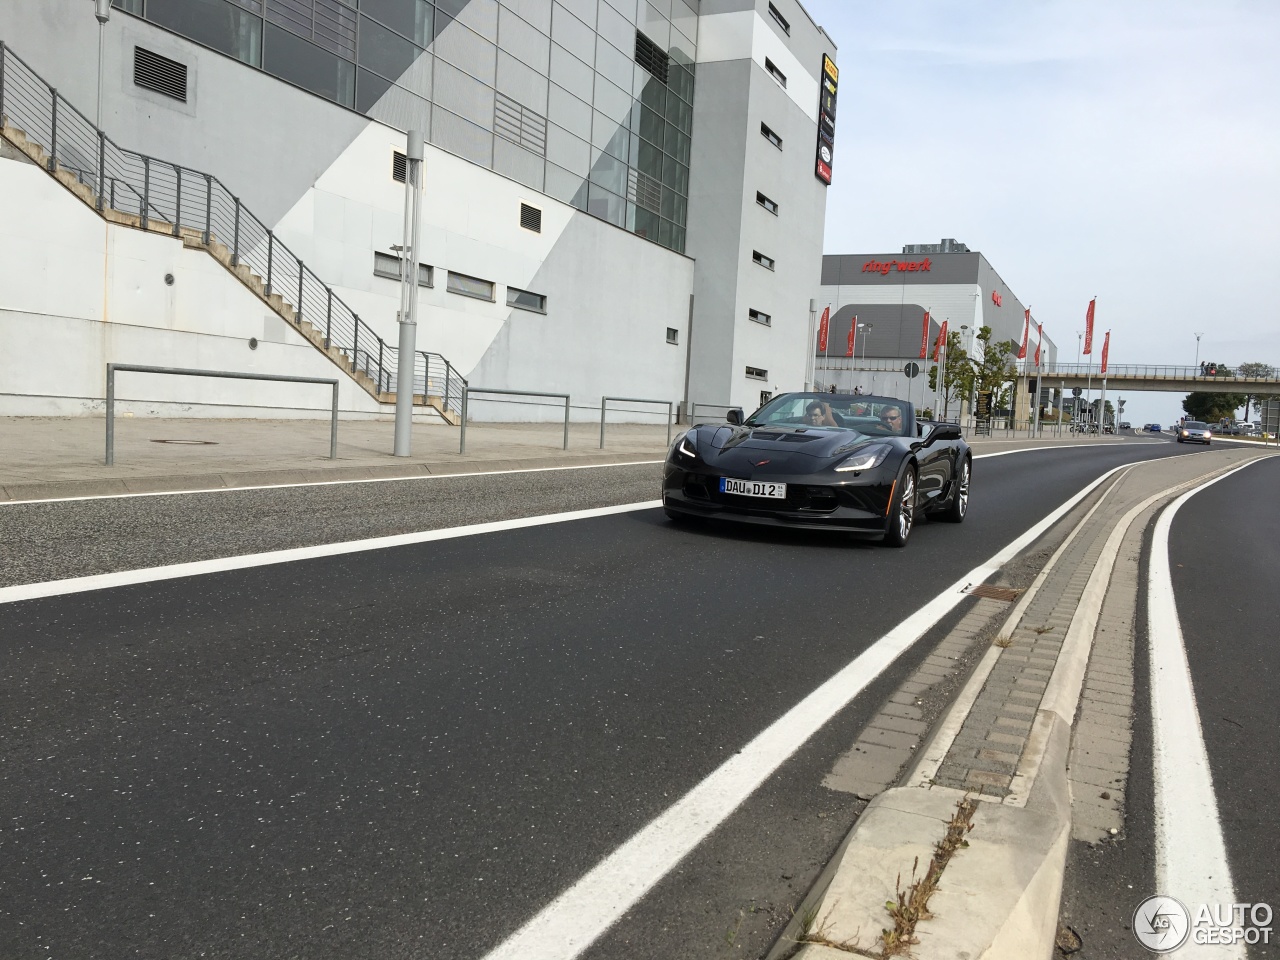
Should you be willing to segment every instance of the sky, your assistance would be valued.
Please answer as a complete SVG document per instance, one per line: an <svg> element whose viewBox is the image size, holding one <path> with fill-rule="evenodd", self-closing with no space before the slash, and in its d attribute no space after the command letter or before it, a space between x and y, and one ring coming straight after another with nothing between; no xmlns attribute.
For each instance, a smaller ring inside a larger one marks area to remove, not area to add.
<svg viewBox="0 0 1280 960"><path fill-rule="evenodd" d="M840 68L834 178L828 193L824 250L829 254L898 250L904 244L954 238L983 253L1056 344L1062 362L1074 362L1088 301L1096 295L1095 362L1106 330L1111 330L1110 364L1193 364L1199 361L1280 363L1280 1L1168 0L868 3L845 0L800 0L835 43ZM1184 394L1129 393L1124 418L1137 423L1177 419Z"/></svg>

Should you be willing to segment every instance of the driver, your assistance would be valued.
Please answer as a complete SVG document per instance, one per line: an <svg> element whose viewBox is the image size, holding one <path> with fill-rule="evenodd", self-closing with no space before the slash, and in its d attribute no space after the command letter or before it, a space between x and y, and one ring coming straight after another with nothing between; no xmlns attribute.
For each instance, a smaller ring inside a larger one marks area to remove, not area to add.
<svg viewBox="0 0 1280 960"><path fill-rule="evenodd" d="M887 405L880 410L879 417L881 424L890 432L894 434L901 435L904 428L902 411L901 408L895 405Z"/></svg>

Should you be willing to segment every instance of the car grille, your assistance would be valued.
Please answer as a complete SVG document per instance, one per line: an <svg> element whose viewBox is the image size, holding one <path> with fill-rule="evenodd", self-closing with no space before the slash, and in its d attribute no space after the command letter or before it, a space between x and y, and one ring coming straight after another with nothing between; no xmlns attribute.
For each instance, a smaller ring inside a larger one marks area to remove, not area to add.
<svg viewBox="0 0 1280 960"><path fill-rule="evenodd" d="M760 510L800 511L808 513L828 513L835 510L838 504L835 492L827 487L789 484L786 499L782 501L760 498L751 498L721 493L718 489L718 479L687 476L683 486L684 495L692 499L706 501L728 508L745 512Z"/></svg>

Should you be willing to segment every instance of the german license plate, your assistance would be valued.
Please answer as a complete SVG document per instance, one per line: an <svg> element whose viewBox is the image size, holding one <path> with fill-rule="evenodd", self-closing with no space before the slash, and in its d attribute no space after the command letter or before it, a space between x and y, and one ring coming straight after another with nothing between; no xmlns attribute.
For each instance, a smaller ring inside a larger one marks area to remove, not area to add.
<svg viewBox="0 0 1280 960"><path fill-rule="evenodd" d="M725 493L754 497L785 499L787 485L783 483L754 481L746 481L729 478L720 478L720 492Z"/></svg>

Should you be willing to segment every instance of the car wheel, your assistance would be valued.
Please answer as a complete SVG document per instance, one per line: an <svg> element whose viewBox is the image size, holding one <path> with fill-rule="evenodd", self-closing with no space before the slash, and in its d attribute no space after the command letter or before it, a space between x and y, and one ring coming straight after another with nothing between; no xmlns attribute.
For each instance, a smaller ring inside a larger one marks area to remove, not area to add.
<svg viewBox="0 0 1280 960"><path fill-rule="evenodd" d="M916 510L916 478L914 470L908 467L897 484L892 505L889 512L884 541L887 545L899 548L905 546L914 523Z"/></svg>
<svg viewBox="0 0 1280 960"><path fill-rule="evenodd" d="M971 472L971 460L966 456L961 461L955 488L951 501L942 516L947 522L958 523L962 522L966 514L969 497Z"/></svg>

